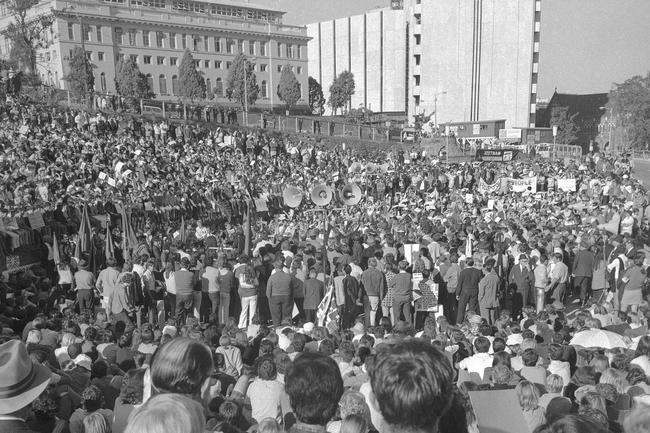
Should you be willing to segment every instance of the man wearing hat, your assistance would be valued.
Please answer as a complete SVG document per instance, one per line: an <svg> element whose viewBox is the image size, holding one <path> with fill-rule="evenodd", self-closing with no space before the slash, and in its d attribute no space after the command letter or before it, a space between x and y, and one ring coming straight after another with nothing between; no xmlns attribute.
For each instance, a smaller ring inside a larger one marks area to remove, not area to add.
<svg viewBox="0 0 650 433"><path fill-rule="evenodd" d="M0 346L0 433L33 433L25 421L31 410L30 405L47 387L51 379L51 371L43 365L33 363L24 344L17 340L12 340Z"/></svg>

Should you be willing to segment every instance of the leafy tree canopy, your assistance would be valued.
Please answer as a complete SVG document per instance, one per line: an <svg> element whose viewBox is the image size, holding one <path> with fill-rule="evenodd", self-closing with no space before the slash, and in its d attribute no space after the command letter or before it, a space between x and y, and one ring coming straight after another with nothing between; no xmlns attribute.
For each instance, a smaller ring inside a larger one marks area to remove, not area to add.
<svg viewBox="0 0 650 433"><path fill-rule="evenodd" d="M641 76L635 76L620 84L616 84L609 94L609 100L606 107L607 111L608 121L612 123L613 127L617 129L621 128L624 142L628 144L633 148L647 149L650 145L650 72L645 77Z"/></svg>
<svg viewBox="0 0 650 433"><path fill-rule="evenodd" d="M285 64L282 69L280 80L277 91L278 97L285 103L287 111L299 101L301 94L300 84L292 70L290 64Z"/></svg>
<svg viewBox="0 0 650 433"><path fill-rule="evenodd" d="M568 107L558 106L551 107L550 122L550 126L557 126L558 131L556 138L556 142L562 144L574 144L578 138L578 127L574 119L578 116L578 112L573 115L569 114Z"/></svg>
<svg viewBox="0 0 650 433"><path fill-rule="evenodd" d="M243 107L245 107L245 94L247 97L249 106L254 105L258 98L260 89L257 83L257 79L255 73L254 66L241 52L234 60L226 79L226 95L229 100L235 100Z"/></svg>
<svg viewBox="0 0 650 433"><path fill-rule="evenodd" d="M324 97L322 87L318 81L312 77L308 77L309 93L309 103L310 109L312 114L316 115L320 115L324 114L326 101Z"/></svg>
<svg viewBox="0 0 650 433"><path fill-rule="evenodd" d="M69 70L64 79L68 84L69 89L72 94L77 97L82 97L85 99L88 97L94 86L94 78L93 69L95 66L91 64L81 47L77 46L74 49L68 61L68 66Z"/></svg>
<svg viewBox="0 0 650 433"><path fill-rule="evenodd" d="M192 101L196 99L202 99L206 97L206 86L205 81L201 73L197 70L195 61L189 49L186 49L179 65L179 91L181 96Z"/></svg>
<svg viewBox="0 0 650 433"><path fill-rule="evenodd" d="M152 98L154 96L148 84L146 76L140 72L138 65L131 57L125 57L117 66L116 86L118 94L124 97L130 106L135 106L140 99Z"/></svg>

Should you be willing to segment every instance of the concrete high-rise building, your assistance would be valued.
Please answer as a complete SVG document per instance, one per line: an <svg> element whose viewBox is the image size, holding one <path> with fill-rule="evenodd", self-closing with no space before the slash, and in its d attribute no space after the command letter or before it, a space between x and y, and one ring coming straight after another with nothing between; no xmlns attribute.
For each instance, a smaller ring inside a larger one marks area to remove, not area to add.
<svg viewBox="0 0 650 433"><path fill-rule="evenodd" d="M392 2L392 8L371 11L365 14L307 25L310 38L308 45L310 74L322 84L325 94L335 75L348 68L354 73L357 90L352 100L352 107L362 105L375 111L402 111L412 120L417 113L432 114L432 120L438 123L500 119L506 119L506 126L532 127L535 121L541 9L541 0L399 0Z"/></svg>
<svg viewBox="0 0 650 433"><path fill-rule="evenodd" d="M282 66L290 64L301 86L302 97L298 105L308 105L307 27L284 25L282 19L284 12L255 5L246 1L215 0L41 0L29 13L33 15L52 14L54 19L51 29L46 36L50 44L37 52L37 72L45 83L61 88L66 88L64 77L68 70L68 58L74 48L82 45L94 66L95 91L113 93L116 66L121 58L130 56L135 59L142 73L147 76L150 87L159 99L178 99L178 68L185 49L190 49L216 102L228 104L225 94L225 83L232 61L238 53L244 53L255 66L255 71L261 92L256 104L265 108L282 105L276 91ZM0 3L0 32L13 20L5 4ZM0 39L0 56L8 58L11 44L3 35Z"/></svg>
<svg viewBox="0 0 650 433"><path fill-rule="evenodd" d="M355 91L351 101L352 108L364 107L376 112L404 112L407 106L406 79L407 49L407 35L406 16L404 10L392 10L387 8L370 11L364 14L328 21L310 24L306 27L310 38L308 44L309 72L322 86L325 97L329 99L329 88L337 75L346 70L353 73L355 80Z"/></svg>
<svg viewBox="0 0 650 433"><path fill-rule="evenodd" d="M409 114L437 112L437 123L494 119L506 119L506 127L521 126L535 127L535 121L541 9L541 0L405 0L404 8L411 26L409 45Z"/></svg>

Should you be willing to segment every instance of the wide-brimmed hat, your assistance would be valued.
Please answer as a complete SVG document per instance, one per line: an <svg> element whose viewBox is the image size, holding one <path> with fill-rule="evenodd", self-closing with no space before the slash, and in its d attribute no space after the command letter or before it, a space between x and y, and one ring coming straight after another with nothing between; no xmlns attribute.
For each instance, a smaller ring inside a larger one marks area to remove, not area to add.
<svg viewBox="0 0 650 433"><path fill-rule="evenodd" d="M47 387L51 379L51 372L47 367L33 363L23 343L17 340L12 340L0 346L0 415L11 414L31 404Z"/></svg>

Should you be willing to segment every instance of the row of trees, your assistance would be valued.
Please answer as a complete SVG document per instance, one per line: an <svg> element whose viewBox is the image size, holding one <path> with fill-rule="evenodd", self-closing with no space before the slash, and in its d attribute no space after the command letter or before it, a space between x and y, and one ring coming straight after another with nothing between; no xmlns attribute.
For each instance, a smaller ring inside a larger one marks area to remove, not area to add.
<svg viewBox="0 0 650 433"><path fill-rule="evenodd" d="M332 114L335 115L339 109L343 109L347 112L351 112L351 98L355 91L355 86L354 75L348 71L343 71L335 78L329 89L329 100L325 100L321 84L313 77L309 77L308 83L309 85L309 104L312 114L320 115L324 114L326 104L330 106L332 110Z"/></svg>

